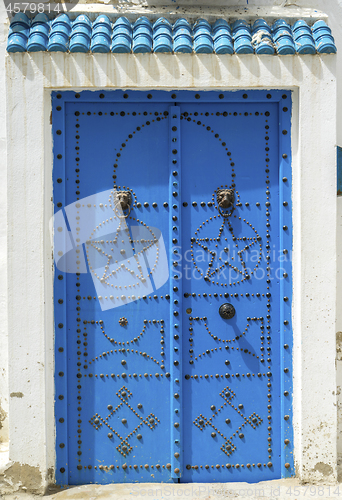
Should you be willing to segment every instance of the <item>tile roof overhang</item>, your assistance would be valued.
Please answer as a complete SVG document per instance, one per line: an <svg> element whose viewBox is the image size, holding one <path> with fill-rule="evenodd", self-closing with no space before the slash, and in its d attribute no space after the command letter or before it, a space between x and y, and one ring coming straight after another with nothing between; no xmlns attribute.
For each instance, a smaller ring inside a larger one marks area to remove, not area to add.
<svg viewBox="0 0 342 500"><path fill-rule="evenodd" d="M160 17L153 21L144 15L132 22L127 17L123 16L112 19L104 13L100 14L92 21L91 16L83 13L74 18L65 12L52 19L45 13L39 13L31 19L24 13L18 12L11 20L8 36L7 52L28 52L47 51L52 52L111 53L156 53L239 54L267 54L272 55L317 54L336 53L336 46L330 28L324 19L316 19L312 22L302 19L292 19L291 23L284 19L279 18L272 23L262 18L258 18L252 23L242 17L230 22L225 18L221 17L210 23L207 19L199 18L197 20L181 17L172 22L165 17Z"/></svg>

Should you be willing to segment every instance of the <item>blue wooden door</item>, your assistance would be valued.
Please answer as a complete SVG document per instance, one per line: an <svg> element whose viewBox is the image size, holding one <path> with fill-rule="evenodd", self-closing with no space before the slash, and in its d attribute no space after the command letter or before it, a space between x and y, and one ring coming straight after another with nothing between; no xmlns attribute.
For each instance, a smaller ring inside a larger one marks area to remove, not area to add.
<svg viewBox="0 0 342 500"><path fill-rule="evenodd" d="M111 92L53 93L54 171L54 244L55 264L57 482L65 484L124 482L196 482L259 481L293 474L291 415L291 331L290 326L291 258L290 92L132 92L115 91Z"/></svg>

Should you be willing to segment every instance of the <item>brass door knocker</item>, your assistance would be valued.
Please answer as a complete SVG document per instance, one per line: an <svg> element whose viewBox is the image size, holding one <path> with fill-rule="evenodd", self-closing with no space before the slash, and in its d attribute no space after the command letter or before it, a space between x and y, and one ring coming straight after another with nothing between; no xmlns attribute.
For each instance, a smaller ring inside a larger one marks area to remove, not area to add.
<svg viewBox="0 0 342 500"><path fill-rule="evenodd" d="M217 199L219 213L224 217L229 217L232 213L235 207L234 208L235 197L234 190L232 189L217 189L216 196L216 201ZM224 212L220 209L229 209L229 212Z"/></svg>
<svg viewBox="0 0 342 500"><path fill-rule="evenodd" d="M131 192L126 190L127 191L118 191L114 194L116 194L116 198L114 206L114 209L116 213L119 218L126 218L130 215L131 209L132 200L132 196ZM122 211L122 215L120 215L120 212L119 207L120 206ZM124 210L128 210L128 213L126 214L123 213Z"/></svg>

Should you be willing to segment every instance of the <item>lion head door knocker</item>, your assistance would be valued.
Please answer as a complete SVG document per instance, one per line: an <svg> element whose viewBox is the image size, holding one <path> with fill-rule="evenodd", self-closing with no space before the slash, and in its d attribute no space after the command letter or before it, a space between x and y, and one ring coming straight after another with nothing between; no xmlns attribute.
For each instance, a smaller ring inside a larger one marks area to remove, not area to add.
<svg viewBox="0 0 342 500"><path fill-rule="evenodd" d="M130 191L126 190L121 190L123 191L117 191L116 194L114 205L114 209L119 218L126 218L130 215L131 209L132 199L132 195ZM125 210L128 210L127 214L124 213ZM122 211L122 216L121 214Z"/></svg>
<svg viewBox="0 0 342 500"><path fill-rule="evenodd" d="M217 189L216 194L216 200L218 205L218 209L222 217L229 217L232 213L234 210L235 194L233 189Z"/></svg>

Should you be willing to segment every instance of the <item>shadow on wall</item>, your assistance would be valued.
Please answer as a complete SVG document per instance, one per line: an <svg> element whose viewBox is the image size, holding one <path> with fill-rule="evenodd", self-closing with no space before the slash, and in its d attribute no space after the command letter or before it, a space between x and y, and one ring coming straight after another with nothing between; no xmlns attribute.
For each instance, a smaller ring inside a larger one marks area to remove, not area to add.
<svg viewBox="0 0 342 500"><path fill-rule="evenodd" d="M290 0L285 1L283 0L215 0L213 1L203 0L135 0L118 0L117 2L120 6L124 7L139 6L139 4L143 4L145 6L155 6L159 5L168 6L208 6L210 3L213 6L232 7L249 5L250 6L260 5L271 6L282 6Z"/></svg>
<svg viewBox="0 0 342 500"><path fill-rule="evenodd" d="M117 2L120 6L125 7L138 7L139 5L150 6L155 6L160 5L167 6L167 5L176 7L184 5L189 6L208 6L208 0L142 0L118 0ZM216 6L222 6L226 7L235 6L245 6L252 2L250 0L216 0L211 3ZM265 0L261 3L269 5L281 5L283 0Z"/></svg>

